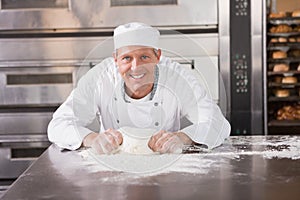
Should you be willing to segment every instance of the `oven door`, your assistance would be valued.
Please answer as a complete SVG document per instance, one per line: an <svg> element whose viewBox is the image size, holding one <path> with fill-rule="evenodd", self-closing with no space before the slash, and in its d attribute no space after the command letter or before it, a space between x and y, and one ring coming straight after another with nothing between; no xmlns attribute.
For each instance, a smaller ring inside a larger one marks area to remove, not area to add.
<svg viewBox="0 0 300 200"><path fill-rule="evenodd" d="M76 71L80 68L78 67L65 65L63 64L56 64L51 67L51 63L46 65L50 65L49 67L43 66L30 66L29 64L23 63L25 66L8 67L6 68L4 67L0 68L0 106L7 106L9 105L14 106L23 106L23 107L39 105L51 105L53 106L61 104L67 97L75 85L77 76ZM85 69L81 65L80 70ZM90 68L89 67L85 67L86 71Z"/></svg>
<svg viewBox="0 0 300 200"><path fill-rule="evenodd" d="M57 108L67 97L75 86L78 78L91 67L85 66L73 65L61 63L62 64L47 62L48 63L36 62L37 63L23 61L25 62L11 62L9 66L3 67L4 63L1 64L0 71L0 179L13 179L18 177L50 144L47 137L47 127L53 113Z"/></svg>
<svg viewBox="0 0 300 200"><path fill-rule="evenodd" d="M139 0L91 0L87 1L79 0L58 0L54 1L36 0L24 0L20 1L12 0L0 0L0 30L17 30L58 29L99 28L111 28L121 24L136 20L156 26L189 26L217 24L217 13L218 5L217 0ZM13 18L13 23L10 22Z"/></svg>

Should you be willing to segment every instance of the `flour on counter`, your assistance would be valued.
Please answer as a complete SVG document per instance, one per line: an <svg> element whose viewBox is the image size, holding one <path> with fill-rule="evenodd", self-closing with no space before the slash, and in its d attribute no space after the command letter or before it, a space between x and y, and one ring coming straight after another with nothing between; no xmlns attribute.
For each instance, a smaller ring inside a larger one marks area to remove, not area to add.
<svg viewBox="0 0 300 200"><path fill-rule="evenodd" d="M127 178L134 179L138 177L142 177L174 172L194 174L207 174L213 170L219 170L219 166L224 162L227 162L234 159L240 159L241 156L255 155L260 156L266 159L270 159L274 158L281 159L291 159L293 160L300 159L300 137L275 136L275 140L267 140L257 137L247 138L249 137L233 137L228 140L221 146L215 149L208 151L207 150L201 153L183 154L155 154L143 155L123 153L122 154L102 155L97 155L90 149L83 149L78 152L82 156L84 168L91 172L130 172L130 176L126 173L119 176L107 177L108 181L113 181L115 177L117 180L124 179L125 182Z"/></svg>
<svg viewBox="0 0 300 200"><path fill-rule="evenodd" d="M164 154L142 155L124 154L102 155L97 155L89 149L87 149L80 151L80 155L82 156L86 163L90 172L107 171L114 171L127 172L139 174L146 174L151 175L174 172L188 173L201 174L207 174L211 167L216 165L216 161L206 158L206 156L202 154Z"/></svg>
<svg viewBox="0 0 300 200"><path fill-rule="evenodd" d="M252 155L257 154L261 155L265 158L271 159L272 158L278 158L280 159L285 158L294 160L299 159L300 159L300 137L296 136L271 136L272 140L265 139L261 140L261 139L258 135L258 137L253 136L243 137L235 136L237 137L232 137L231 140L230 140L226 142L231 144L238 145L251 145L252 149L251 151L246 152L240 151L242 152L238 152L238 154L248 153L252 153ZM253 151L253 150L257 149L260 151Z"/></svg>

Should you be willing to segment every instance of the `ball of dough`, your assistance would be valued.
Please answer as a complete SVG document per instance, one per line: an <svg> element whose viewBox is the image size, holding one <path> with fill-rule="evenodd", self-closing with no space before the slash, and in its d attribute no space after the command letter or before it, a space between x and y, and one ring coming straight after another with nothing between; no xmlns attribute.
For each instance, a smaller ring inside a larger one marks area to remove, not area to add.
<svg viewBox="0 0 300 200"><path fill-rule="evenodd" d="M119 149L119 153L139 154L152 154L154 153L148 146L148 144L150 137L158 131L154 129L148 129L129 127L123 127L118 130L122 135L123 137L123 142Z"/></svg>

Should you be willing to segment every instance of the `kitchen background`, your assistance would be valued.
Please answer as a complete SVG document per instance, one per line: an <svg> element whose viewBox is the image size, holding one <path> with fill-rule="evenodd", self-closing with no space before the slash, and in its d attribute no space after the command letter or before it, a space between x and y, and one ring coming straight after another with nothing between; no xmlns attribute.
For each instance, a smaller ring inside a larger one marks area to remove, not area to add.
<svg viewBox="0 0 300 200"><path fill-rule="evenodd" d="M47 125L55 109L61 104L84 73L112 52L111 39L113 28L120 24L138 20L159 28L162 34L161 47L170 50L163 52L190 69L200 71L205 77L206 87L232 124L232 135L247 135L300 134L300 106L298 105L300 92L300 14L293 11L300 10L300 0L292 0L160 0L156 1L144 0L112 0L106 1L92 0L88 1L74 0L0 0L0 181L0 191L6 189L49 145L46 134ZM90 52L102 41L104 51Z"/></svg>

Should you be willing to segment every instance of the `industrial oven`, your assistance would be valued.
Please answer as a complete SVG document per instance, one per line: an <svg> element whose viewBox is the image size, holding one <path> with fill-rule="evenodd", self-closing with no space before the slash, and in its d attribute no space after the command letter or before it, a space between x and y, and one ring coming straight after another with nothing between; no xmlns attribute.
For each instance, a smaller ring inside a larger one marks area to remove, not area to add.
<svg viewBox="0 0 300 200"><path fill-rule="evenodd" d="M158 28L162 34L160 44L164 55L168 56L194 71L211 96L220 106L225 116L230 120L232 127L232 134L263 134L262 61L262 30L261 25L263 4L258 0L159 0L155 1L145 0L112 0L106 1L92 0L88 1L76 0L25 0L21 1L7 0L0 0L0 162L0 179L15 179L49 144L46 134L47 125L51 118L54 111L66 98L84 73L104 58L111 55L113 50L112 41L113 28L118 25L134 21L144 22Z"/></svg>

